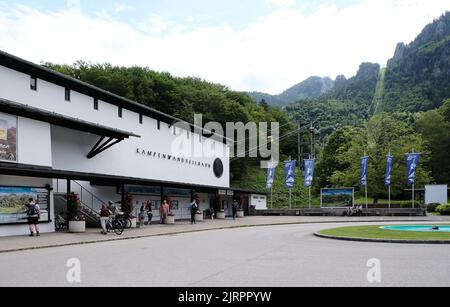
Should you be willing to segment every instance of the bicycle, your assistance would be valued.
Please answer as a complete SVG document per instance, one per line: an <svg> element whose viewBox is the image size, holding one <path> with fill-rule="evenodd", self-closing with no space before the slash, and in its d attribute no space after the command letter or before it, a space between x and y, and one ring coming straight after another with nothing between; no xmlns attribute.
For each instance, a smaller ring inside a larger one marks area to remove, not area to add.
<svg viewBox="0 0 450 307"><path fill-rule="evenodd" d="M125 228L125 226L122 220L116 216L112 217L110 217L106 224L106 229L109 234L109 232L113 232L117 235L121 235L123 232Z"/></svg>

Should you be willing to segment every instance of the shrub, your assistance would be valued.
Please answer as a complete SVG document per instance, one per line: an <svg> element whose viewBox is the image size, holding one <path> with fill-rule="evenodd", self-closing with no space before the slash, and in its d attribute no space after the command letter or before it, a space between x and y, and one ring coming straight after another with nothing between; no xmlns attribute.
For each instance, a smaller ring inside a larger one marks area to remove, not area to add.
<svg viewBox="0 0 450 307"><path fill-rule="evenodd" d="M450 205L440 205L436 208L436 212L440 213L442 215L450 215Z"/></svg>
<svg viewBox="0 0 450 307"><path fill-rule="evenodd" d="M427 207L427 211L431 213L437 212L436 211L437 207L441 205L439 204L435 203L433 204L429 204Z"/></svg>
<svg viewBox="0 0 450 307"><path fill-rule="evenodd" d="M67 204L67 216L69 221L84 221L85 219L84 215L82 214L81 209L80 199L78 195L73 192L67 195L66 194Z"/></svg>
<svg viewBox="0 0 450 307"><path fill-rule="evenodd" d="M126 218L135 218L134 214L133 216L134 208L133 195L130 193L126 193L124 198L124 202L122 205L122 210Z"/></svg>

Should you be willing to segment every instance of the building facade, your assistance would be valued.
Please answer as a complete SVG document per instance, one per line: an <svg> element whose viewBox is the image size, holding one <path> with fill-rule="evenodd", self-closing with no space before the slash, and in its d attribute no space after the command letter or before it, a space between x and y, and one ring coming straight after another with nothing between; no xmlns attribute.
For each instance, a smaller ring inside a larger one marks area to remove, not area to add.
<svg viewBox="0 0 450 307"><path fill-rule="evenodd" d="M229 190L229 145L224 137L204 131L187 123L177 124L183 121L153 109L3 52L0 52L0 236L27 234L23 203L24 199L31 195L38 200L45 214L41 219L41 232L54 232L55 211L59 211L57 196L65 193L69 190L81 195L82 202L96 210L106 201L119 201L125 192L132 192L137 210L143 201L151 201L156 214L163 197L169 197L172 202L172 208L177 218L184 218L193 195L199 195L202 209L223 206L218 190Z"/></svg>

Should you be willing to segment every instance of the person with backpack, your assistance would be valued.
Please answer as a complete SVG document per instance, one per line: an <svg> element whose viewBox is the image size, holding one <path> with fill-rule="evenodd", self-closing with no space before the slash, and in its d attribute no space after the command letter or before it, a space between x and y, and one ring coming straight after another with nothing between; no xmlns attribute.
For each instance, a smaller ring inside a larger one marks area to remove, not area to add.
<svg viewBox="0 0 450 307"><path fill-rule="evenodd" d="M191 224L196 224L195 217L199 209L198 200L197 198L194 198L193 201L190 206L191 214Z"/></svg>
<svg viewBox="0 0 450 307"><path fill-rule="evenodd" d="M29 227L30 233L30 237L36 236L40 236L39 229L39 225L38 227L40 216L40 209L38 205L34 200L34 199L30 198L28 203L27 206L27 213L26 211Z"/></svg>

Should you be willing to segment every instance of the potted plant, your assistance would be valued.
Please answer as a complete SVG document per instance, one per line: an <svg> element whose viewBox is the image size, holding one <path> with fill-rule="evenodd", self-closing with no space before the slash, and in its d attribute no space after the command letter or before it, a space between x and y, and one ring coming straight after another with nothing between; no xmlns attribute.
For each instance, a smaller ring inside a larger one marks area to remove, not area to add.
<svg viewBox="0 0 450 307"><path fill-rule="evenodd" d="M134 198L132 194L130 193L126 193L124 198L124 202L122 205L122 211L124 214L125 218L130 220L130 224L127 225L132 228L136 228L137 226L137 217L133 214L134 210L134 204L133 200Z"/></svg>
<svg viewBox="0 0 450 307"><path fill-rule="evenodd" d="M203 215L203 211L199 210L198 210L195 215L195 221L198 222L202 222L204 219Z"/></svg>
<svg viewBox="0 0 450 307"><path fill-rule="evenodd" d="M219 208L221 209L216 213L216 219L225 219L226 217L225 210L223 208Z"/></svg>
<svg viewBox="0 0 450 307"><path fill-rule="evenodd" d="M86 230L86 226L85 217L82 212L81 209L80 199L78 195L72 192L66 196L67 202L67 213L69 224L69 232L74 233L84 233Z"/></svg>
<svg viewBox="0 0 450 307"><path fill-rule="evenodd" d="M235 215L239 218L245 217L244 216L244 210L241 208L240 207L237 211L237 215Z"/></svg>
<svg viewBox="0 0 450 307"><path fill-rule="evenodd" d="M175 214L171 211L169 211L168 215L165 222L167 224L175 224Z"/></svg>

